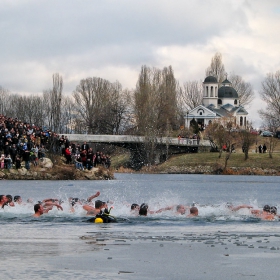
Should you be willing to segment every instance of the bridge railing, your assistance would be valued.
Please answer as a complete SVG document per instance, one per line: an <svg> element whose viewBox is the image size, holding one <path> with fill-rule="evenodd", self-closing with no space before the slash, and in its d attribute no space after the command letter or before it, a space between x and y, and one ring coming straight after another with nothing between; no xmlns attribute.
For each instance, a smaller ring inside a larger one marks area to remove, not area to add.
<svg viewBox="0 0 280 280"><path fill-rule="evenodd" d="M145 143L147 140L147 138L143 136L123 135L100 135L80 134L62 134L65 136L72 142L83 142L85 141L89 143ZM202 140L186 138L163 137L158 137L157 139L156 137L156 142L160 144L174 145L187 146L210 146L210 142L207 140Z"/></svg>

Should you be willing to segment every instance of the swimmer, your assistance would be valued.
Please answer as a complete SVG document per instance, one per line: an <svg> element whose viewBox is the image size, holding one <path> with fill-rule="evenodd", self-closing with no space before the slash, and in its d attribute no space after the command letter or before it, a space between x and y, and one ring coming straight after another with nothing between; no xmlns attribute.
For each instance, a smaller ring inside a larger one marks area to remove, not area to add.
<svg viewBox="0 0 280 280"><path fill-rule="evenodd" d="M53 206L54 206L58 207L56 208L62 210L64 209L58 204L54 204L50 206L46 207L42 207L44 206L40 203L38 203L34 205L34 212L33 217L39 217L45 213L48 213L51 209L52 211Z"/></svg>
<svg viewBox="0 0 280 280"><path fill-rule="evenodd" d="M235 212L241 209L245 209L243 208L249 209L253 208L252 206L244 204L242 205L234 206L230 203L227 203L226 206L228 209Z"/></svg>
<svg viewBox="0 0 280 280"><path fill-rule="evenodd" d="M22 204L22 200L21 196L17 195L15 196L14 197L14 203L21 204Z"/></svg>
<svg viewBox="0 0 280 280"><path fill-rule="evenodd" d="M35 214L34 212L33 217L41 217L39 216L43 215L44 211L44 209L42 205L43 204L38 204L40 203L34 205L34 210Z"/></svg>
<svg viewBox="0 0 280 280"><path fill-rule="evenodd" d="M190 208L190 214L186 216L189 217L193 217L198 216L198 208L194 206Z"/></svg>
<svg viewBox="0 0 280 280"><path fill-rule="evenodd" d="M186 209L190 209L189 208L188 206L185 206L181 204L180 204L176 206L176 214L183 215L186 213Z"/></svg>
<svg viewBox="0 0 280 280"><path fill-rule="evenodd" d="M270 213L274 215L277 215L278 217L277 212L277 207L275 206L271 206L270 209Z"/></svg>
<svg viewBox="0 0 280 280"><path fill-rule="evenodd" d="M94 216L100 213L103 208L106 208L106 203L99 200L95 201L95 207L94 207L90 205L83 205L83 209L87 211L86 215L94 215Z"/></svg>
<svg viewBox="0 0 280 280"><path fill-rule="evenodd" d="M138 211L139 215L140 216L147 216L148 212L148 205L145 203L141 204L141 205L139 209L139 213Z"/></svg>
<svg viewBox="0 0 280 280"><path fill-rule="evenodd" d="M263 210L251 210L251 213L255 215L257 217L261 218L263 220L274 220L275 216L275 214L271 213L271 207L269 205L265 205L263 208ZM273 213L275 210L274 208ZM276 209L277 211L277 208Z"/></svg>
<svg viewBox="0 0 280 280"><path fill-rule="evenodd" d="M138 210L139 212L140 206L138 204L134 203L132 204L131 205L131 210Z"/></svg>
<svg viewBox="0 0 280 280"><path fill-rule="evenodd" d="M140 214L139 213L140 207L138 204L134 203L132 205L131 203L130 210L131 214L136 215Z"/></svg>
<svg viewBox="0 0 280 280"><path fill-rule="evenodd" d="M173 209L173 206L168 206L155 211L149 210L148 209L149 206L145 203L142 203L140 207L139 212L138 211L139 216L147 216L148 212L149 214L160 213L164 211L171 210Z"/></svg>
<svg viewBox="0 0 280 280"><path fill-rule="evenodd" d="M172 210L174 207L175 206L169 206L165 207L155 211L150 211L152 214L152 212L155 213L160 213L164 211Z"/></svg>
<svg viewBox="0 0 280 280"><path fill-rule="evenodd" d="M8 194L7 196L6 194L6 197L8 200L6 204L7 205L11 206L12 207L16 206L15 205L13 201L13 197L12 196Z"/></svg>
<svg viewBox="0 0 280 280"><path fill-rule="evenodd" d="M46 213L50 210L52 210L53 206L58 207L56 208L63 211L63 209L61 205L57 202L59 200L55 199L44 199L42 202L40 201L37 203L40 204L43 206L44 211L47 211L44 213Z"/></svg>
<svg viewBox="0 0 280 280"><path fill-rule="evenodd" d="M75 210L74 206L78 205L82 205L82 203L80 199L79 198L75 198L71 197L68 199L68 201L70 205L70 212L73 212L71 213L75 212Z"/></svg>
<svg viewBox="0 0 280 280"><path fill-rule="evenodd" d="M8 198L4 195L0 195L0 208L4 208L4 207L7 203L8 202Z"/></svg>
<svg viewBox="0 0 280 280"><path fill-rule="evenodd" d="M72 207L76 204L80 204L81 206L82 203L79 198L76 198L70 197L68 200Z"/></svg>

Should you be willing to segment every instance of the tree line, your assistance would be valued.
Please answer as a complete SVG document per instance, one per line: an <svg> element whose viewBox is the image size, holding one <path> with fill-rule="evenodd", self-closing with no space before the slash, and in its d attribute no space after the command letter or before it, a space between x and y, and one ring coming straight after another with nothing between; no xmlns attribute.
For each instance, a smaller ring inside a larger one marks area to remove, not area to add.
<svg viewBox="0 0 280 280"><path fill-rule="evenodd" d="M8 90L0 87L0 114L16 117L29 123L35 123L58 133L119 134L126 134L143 135L149 138L164 136L169 136L183 125L185 113L202 103L203 94L202 87L202 81L187 81L180 85L171 66L160 69L144 65L141 68L135 88L130 90L124 89L118 81L114 82L98 77L89 77L81 80L71 95L63 94L63 77L58 73L52 74L52 88L44 90L42 94L32 95L23 95L12 93ZM280 70L275 74L269 73L262 84L261 96L268 106L259 112L265 123L271 126L279 126L280 118ZM221 53L216 53L205 71L206 76L215 76L220 84L226 78L231 81L240 98L240 106L247 107L251 103L254 97L254 92L251 84L244 81L242 77L233 73L227 75Z"/></svg>

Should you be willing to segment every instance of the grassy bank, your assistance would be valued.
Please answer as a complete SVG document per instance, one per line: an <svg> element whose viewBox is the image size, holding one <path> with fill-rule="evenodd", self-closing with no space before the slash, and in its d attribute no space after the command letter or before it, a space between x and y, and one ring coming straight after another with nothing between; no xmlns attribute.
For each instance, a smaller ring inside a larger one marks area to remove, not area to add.
<svg viewBox="0 0 280 280"><path fill-rule="evenodd" d="M225 160L226 154L224 151L219 159L219 153L204 152L204 153L185 154L175 155L171 156L166 162L159 164L155 166L147 167L143 167L140 172L162 173L167 172L171 168L176 167L176 171L188 167L205 166L218 167L223 168L225 165ZM271 158L269 157L269 153L257 153L253 152L253 146L250 150L249 157L246 161L245 158L244 153L242 153L241 149L237 149L236 152L231 154L227 164L227 168L245 168L274 169L280 172L280 141L279 141ZM128 151L123 153L114 155L112 158L112 167L115 172L135 172L127 169L126 170L125 165L129 159L129 155Z"/></svg>
<svg viewBox="0 0 280 280"><path fill-rule="evenodd" d="M196 154L186 154L174 156L167 161L157 166L158 171L162 171L171 166L176 166L181 167L186 166L209 165L207 166L219 165L224 166L226 153L222 154L220 159L218 153L198 153ZM279 168L280 158L280 153L273 154L272 160L267 153L261 154L257 153L253 153L249 154L249 158L245 161L243 153L232 153L228 162L227 167L235 167L239 168L243 167L258 168Z"/></svg>

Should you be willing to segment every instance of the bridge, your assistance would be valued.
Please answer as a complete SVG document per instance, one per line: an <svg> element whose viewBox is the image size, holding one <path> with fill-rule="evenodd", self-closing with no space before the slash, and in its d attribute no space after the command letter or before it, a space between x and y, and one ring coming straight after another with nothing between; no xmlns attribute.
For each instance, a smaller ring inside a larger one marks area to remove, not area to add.
<svg viewBox="0 0 280 280"><path fill-rule="evenodd" d="M123 143L123 144L128 143L145 143L150 138L142 136L126 135L100 135L80 134L62 134L65 136L72 142L83 142L85 141L89 143L102 143L106 144ZM154 139L156 143L173 146L210 146L209 140L201 140L186 138L181 138L180 141L176 138L168 137L158 137Z"/></svg>
<svg viewBox="0 0 280 280"><path fill-rule="evenodd" d="M129 149L131 153L131 160L134 162L138 162L144 164L146 160L147 156L147 152L149 153L152 151L154 159L154 163L159 163L165 161L169 155L173 154L186 153L194 153L200 150L206 150L210 151L211 147L211 144L209 140L202 140L185 138L163 137L151 137L128 135L101 135L79 134L64 134L71 142L75 142L82 143L86 141L88 143L104 144L108 144L118 146L124 148Z"/></svg>

